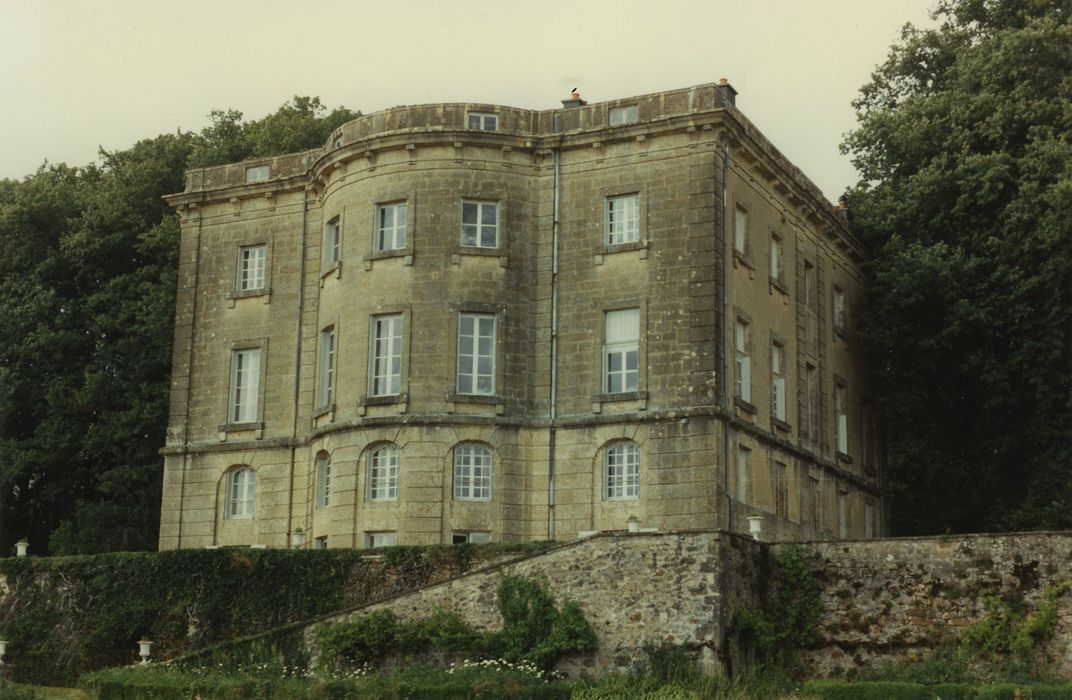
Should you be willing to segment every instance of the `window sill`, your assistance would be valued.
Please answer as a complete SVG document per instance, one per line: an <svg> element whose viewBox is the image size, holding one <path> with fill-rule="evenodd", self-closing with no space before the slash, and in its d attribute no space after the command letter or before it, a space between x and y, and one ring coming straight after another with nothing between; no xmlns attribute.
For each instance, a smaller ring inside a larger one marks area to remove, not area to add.
<svg viewBox="0 0 1072 700"><path fill-rule="evenodd" d="M843 340L847 342L849 341L847 328L843 326L839 326L835 325L833 328L835 336L839 337Z"/></svg>
<svg viewBox="0 0 1072 700"><path fill-rule="evenodd" d="M398 407L398 413L406 413L408 405L408 393L401 393L399 394L380 396L366 396L361 398L358 403L358 415L363 416L366 414L366 408L370 406L385 406L394 405Z"/></svg>
<svg viewBox="0 0 1072 700"><path fill-rule="evenodd" d="M448 412L456 412L457 408L456 404L493 406L495 415L504 415L505 408L502 397L498 395L460 394L448 392L446 396L446 401L452 406L448 408Z"/></svg>
<svg viewBox="0 0 1072 700"><path fill-rule="evenodd" d="M753 271L755 270L753 263L745 253L735 250L733 252L735 266L741 265Z"/></svg>
<svg viewBox="0 0 1072 700"><path fill-rule="evenodd" d="M236 300L263 297L263 303L268 304L270 300L270 288L261 288L254 290L235 290L228 294L229 308L234 308Z"/></svg>
<svg viewBox="0 0 1072 700"><path fill-rule="evenodd" d="M313 414L313 418L314 420L330 414L332 421L334 418L334 413L336 409L336 405L332 403L327 405L316 408Z"/></svg>
<svg viewBox="0 0 1072 700"><path fill-rule="evenodd" d="M460 497L455 496L452 500L457 502L476 503L490 503L492 499L490 498L482 498Z"/></svg>
<svg viewBox="0 0 1072 700"><path fill-rule="evenodd" d="M458 245L453 251L451 257L451 264L458 265L460 264L462 256L485 257L496 257L499 261L499 266L504 268L508 266L508 257L501 246L491 247L485 247Z"/></svg>
<svg viewBox="0 0 1072 700"><path fill-rule="evenodd" d="M639 251L639 259L646 259L648 256L649 243L647 239L616 244L608 244L604 242L602 249L593 256L593 261L595 265L602 265L604 262L604 256L635 251Z"/></svg>
<svg viewBox="0 0 1072 700"><path fill-rule="evenodd" d="M848 454L840 451L836 451L836 457L837 461L852 464L854 459Z"/></svg>
<svg viewBox="0 0 1072 700"><path fill-rule="evenodd" d="M772 426L776 429L787 433L791 431L791 425L787 422L776 417L772 416L771 421Z"/></svg>
<svg viewBox="0 0 1072 700"><path fill-rule="evenodd" d="M757 412L757 408L751 403L739 397L734 397L734 402L735 406L751 414L755 415Z"/></svg>
<svg viewBox="0 0 1072 700"><path fill-rule="evenodd" d="M777 291L784 295L788 296L789 292L788 285L781 279L774 277L770 277L769 282L770 292Z"/></svg>
<svg viewBox="0 0 1072 700"><path fill-rule="evenodd" d="M265 426L264 421L253 421L255 422L237 423L226 423L218 425L219 441L224 442L227 440L230 433L243 432L254 432L255 439L262 439Z"/></svg>
<svg viewBox="0 0 1072 700"><path fill-rule="evenodd" d="M410 267L413 263L413 258L414 252L412 246L406 246L404 248L370 252L364 256L364 266L366 270L371 270L374 261L378 260L403 257L403 264Z"/></svg>
<svg viewBox="0 0 1072 700"><path fill-rule="evenodd" d="M341 260L334 262L320 274L320 286L323 287L326 278L332 275L337 279L341 278L342 262Z"/></svg>
<svg viewBox="0 0 1072 700"><path fill-rule="evenodd" d="M592 409L594 413L601 413L604 404L634 401L639 403L638 410L647 410L648 391L633 391L631 392L609 393L598 394L593 397L592 402Z"/></svg>

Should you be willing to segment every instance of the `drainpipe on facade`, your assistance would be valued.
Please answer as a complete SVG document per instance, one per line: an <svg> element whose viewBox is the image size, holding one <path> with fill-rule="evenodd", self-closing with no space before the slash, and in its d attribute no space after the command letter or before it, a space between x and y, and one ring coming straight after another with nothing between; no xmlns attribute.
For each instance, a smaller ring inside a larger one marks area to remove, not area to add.
<svg viewBox="0 0 1072 700"><path fill-rule="evenodd" d="M560 195L560 143L553 150L554 175L553 198L551 288L550 378L549 414L548 477L548 540L555 540L555 495L557 392L557 342L558 320L558 250ZM557 112L553 114L553 129L556 133L559 128L559 116Z"/></svg>
<svg viewBox="0 0 1072 700"><path fill-rule="evenodd" d="M300 236L297 308L297 317L295 329L295 350L292 435L290 451L287 526L285 547L289 547L292 533L295 472L296 466L296 455L301 373L301 355L302 339L301 335L304 300L305 266L308 208L308 189L304 189L303 193L302 214L302 223Z"/></svg>

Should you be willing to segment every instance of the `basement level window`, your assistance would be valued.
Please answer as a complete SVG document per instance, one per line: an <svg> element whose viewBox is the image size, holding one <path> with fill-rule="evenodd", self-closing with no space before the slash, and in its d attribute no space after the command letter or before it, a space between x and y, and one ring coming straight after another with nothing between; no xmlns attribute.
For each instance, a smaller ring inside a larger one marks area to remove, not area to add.
<svg viewBox="0 0 1072 700"><path fill-rule="evenodd" d="M489 531L454 531L452 534L452 544L482 544L489 543L492 539Z"/></svg>
<svg viewBox="0 0 1072 700"><path fill-rule="evenodd" d="M469 112L467 121L468 129L490 131L497 131L498 118L496 113L476 112Z"/></svg>
<svg viewBox="0 0 1072 700"><path fill-rule="evenodd" d="M263 165L259 166L249 167L245 169L245 183L255 183L267 181L269 179L270 169L268 165Z"/></svg>
<svg viewBox="0 0 1072 700"><path fill-rule="evenodd" d="M634 104L625 106L610 108L608 118L608 122L610 126L615 126L636 123L638 120L638 106Z"/></svg>

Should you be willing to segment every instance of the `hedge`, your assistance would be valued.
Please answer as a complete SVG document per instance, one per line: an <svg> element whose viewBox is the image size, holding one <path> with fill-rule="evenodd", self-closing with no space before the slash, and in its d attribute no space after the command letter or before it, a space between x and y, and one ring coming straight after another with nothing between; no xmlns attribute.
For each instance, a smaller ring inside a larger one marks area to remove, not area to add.
<svg viewBox="0 0 1072 700"><path fill-rule="evenodd" d="M1023 700L1072 700L1072 682L1049 684L1012 684L1006 683L975 687L961 683L950 683L931 685L909 682L812 680L805 684L804 689L807 696L829 700L1014 700L1018 688Z"/></svg>

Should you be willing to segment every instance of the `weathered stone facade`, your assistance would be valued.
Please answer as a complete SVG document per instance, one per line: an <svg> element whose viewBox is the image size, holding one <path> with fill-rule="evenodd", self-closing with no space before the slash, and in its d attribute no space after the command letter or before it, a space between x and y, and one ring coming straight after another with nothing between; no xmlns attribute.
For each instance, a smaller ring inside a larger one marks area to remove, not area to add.
<svg viewBox="0 0 1072 700"><path fill-rule="evenodd" d="M300 527L307 546L363 546L479 540L568 539L583 531L622 529L631 514L655 529L746 528L745 515L762 513L769 537L871 537L883 533L885 519L880 445L852 332L851 311L862 295L860 264L865 254L838 210L737 111L729 85L704 86L540 112L473 103L401 107L359 118L341 127L320 150L188 172L185 192L167 197L181 217L181 249L170 424L166 446L160 548L237 544L285 546Z"/></svg>

